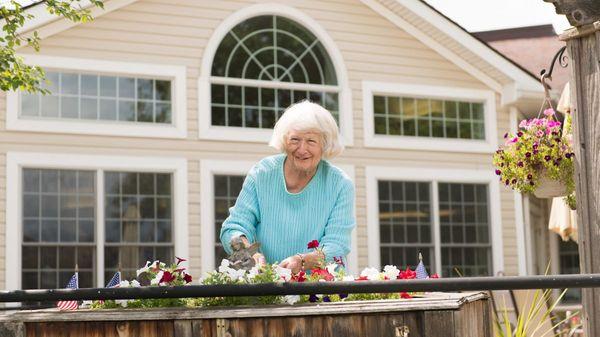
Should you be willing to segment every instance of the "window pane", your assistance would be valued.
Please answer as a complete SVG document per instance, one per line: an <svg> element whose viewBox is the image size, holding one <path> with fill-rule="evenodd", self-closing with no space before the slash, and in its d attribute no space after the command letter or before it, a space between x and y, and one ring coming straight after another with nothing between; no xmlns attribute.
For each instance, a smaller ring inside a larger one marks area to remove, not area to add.
<svg viewBox="0 0 600 337"><path fill-rule="evenodd" d="M22 223L23 237L22 245L23 259L23 271L35 280L23 280L21 285L47 287L51 285L56 286L58 275L65 272L73 273L75 259L80 259L80 272L95 273L92 267L93 259L88 254L81 257L80 252L87 250L93 252L95 224L95 189L93 183L95 173L90 171L39 169L25 168L23 172L24 197L32 206L39 207L40 212L32 212L29 206L23 208L23 219ZM43 281L43 274L53 279ZM40 200L41 203L35 204L33 200ZM89 281L92 286L94 281L93 277ZM81 209L92 209L85 211Z"/></svg>
<svg viewBox="0 0 600 337"><path fill-rule="evenodd" d="M428 193L417 193L429 189L430 182L411 182L378 180L380 245L386 256L381 258L382 265L392 264L402 268L409 266L415 266L418 262L418 253L423 255L425 265L428 270L433 267L434 252L431 237L426 233L431 233L433 224L429 211L431 201Z"/></svg>
<svg viewBox="0 0 600 337"><path fill-rule="evenodd" d="M127 78L121 77L118 79L119 89L119 97L126 98L135 98L135 79L133 78Z"/></svg>
<svg viewBox="0 0 600 337"><path fill-rule="evenodd" d="M22 93L20 115L25 116L50 118L112 121L133 122L172 123L172 104L171 91L172 81L130 77L101 76L91 74L47 72L47 77L53 81L53 85L43 84L44 88L52 89L52 94L46 95Z"/></svg>
<svg viewBox="0 0 600 337"><path fill-rule="evenodd" d="M485 135L483 115L483 103L474 103L459 101L446 101L421 98L374 95L373 100L373 107L375 126L375 134L399 135L410 136L445 138L485 139ZM471 118L471 110L473 110L473 118Z"/></svg>
<svg viewBox="0 0 600 337"><path fill-rule="evenodd" d="M441 240L442 254L447 256L442 263L442 271L445 276L457 276L461 273L466 276L491 276L491 244L489 238L489 223L486 216L477 216L480 212L487 215L487 201L476 197L476 192L480 190L482 194L487 194L487 186L482 184L439 183L440 216L441 228Z"/></svg>
<svg viewBox="0 0 600 337"><path fill-rule="evenodd" d="M78 98L74 97L62 97L61 100L61 117L64 118L78 119L78 115L79 105Z"/></svg>
<svg viewBox="0 0 600 337"><path fill-rule="evenodd" d="M266 15L252 18L240 23L232 29L232 33L226 35L217 49L212 68L212 75L220 77L252 79L266 82L275 81L280 83L284 82L307 83L314 85L337 85L336 73L330 58L325 49L312 33L297 23L286 18ZM337 92L326 92L309 88L297 90L290 88L281 88L225 86L218 84L211 84L212 125L246 127L272 128L280 113L293 103L309 98L329 110L336 119L339 112Z"/></svg>
<svg viewBox="0 0 600 337"><path fill-rule="evenodd" d="M105 274L113 275L121 264L123 276L128 275L135 277L135 271L148 260L159 258L166 263L172 261L173 249L172 200L171 183L172 175L163 173L141 172L116 172L106 171L105 176L106 187L105 210L106 225L105 230Z"/></svg>
<svg viewBox="0 0 600 337"><path fill-rule="evenodd" d="M244 176L238 175L215 175L213 179L214 185L214 203L215 207L214 211L215 225L215 266L217 266L224 257L226 257L219 238L222 223L228 215L228 209L234 205L243 185Z"/></svg>
<svg viewBox="0 0 600 337"><path fill-rule="evenodd" d="M58 96L42 96L41 101L41 116L44 117L58 117L59 115L59 100Z"/></svg>
<svg viewBox="0 0 600 337"><path fill-rule="evenodd" d="M81 85L82 95L93 96L97 96L98 94L98 76L94 75L81 75Z"/></svg>
<svg viewBox="0 0 600 337"><path fill-rule="evenodd" d="M39 103L40 99L38 94L34 94L22 93L21 116L39 116L40 111L39 110Z"/></svg>

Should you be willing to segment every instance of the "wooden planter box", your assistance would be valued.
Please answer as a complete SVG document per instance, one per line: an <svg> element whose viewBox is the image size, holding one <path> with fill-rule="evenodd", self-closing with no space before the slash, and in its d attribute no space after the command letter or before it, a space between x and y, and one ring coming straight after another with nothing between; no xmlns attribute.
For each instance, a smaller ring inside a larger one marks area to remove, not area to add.
<svg viewBox="0 0 600 337"><path fill-rule="evenodd" d="M5 337L98 337L102 336L121 337L189 337L293 336L338 337L344 336L403 337L492 337L492 318L487 296L483 293L429 293L423 297L403 300L366 301L276 306L217 308L177 308L98 310L93 311L85 309L63 313L55 309L8 312L0 316L0 336Z"/></svg>

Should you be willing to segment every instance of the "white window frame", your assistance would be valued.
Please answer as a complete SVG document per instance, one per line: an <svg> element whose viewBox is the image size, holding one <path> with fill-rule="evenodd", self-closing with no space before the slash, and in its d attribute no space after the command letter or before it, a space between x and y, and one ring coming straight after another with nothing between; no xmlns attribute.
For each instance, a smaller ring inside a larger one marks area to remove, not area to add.
<svg viewBox="0 0 600 337"><path fill-rule="evenodd" d="M338 96L339 120L340 130L345 146L353 146L353 115L351 93L345 64L341 54L334 41L320 24L302 11L286 5L271 3L265 3L248 6L234 13L225 19L216 29L207 43L203 56L200 74L198 81L198 127L200 139L238 141L268 143L272 134L272 129L267 129L221 126L211 126L211 75L213 60L218 47L226 34L238 24L249 18L261 15L275 15L289 18L297 22L310 31L318 38L331 58L336 71L339 89ZM226 78L220 80L230 85L252 85L253 81L260 84L265 82L240 79ZM300 88L309 88L311 85L296 84ZM272 87L277 87L278 83L273 83ZM282 83L287 89L289 84Z"/></svg>
<svg viewBox="0 0 600 337"><path fill-rule="evenodd" d="M238 161L205 159L200 162L201 182L200 190L201 192L201 202L202 208L206 211L201 212L201 243L201 271L203 275L207 272L213 271L217 266L214 265L215 253L215 244L216 240L215 236L214 199L214 175L246 175L257 162L253 161ZM358 271L358 262L357 229L355 227L352 233L351 240L351 251L348 256L349 271L356 275ZM334 164L348 175L352 181L355 181L355 171L353 165L343 164L338 165Z"/></svg>
<svg viewBox="0 0 600 337"><path fill-rule="evenodd" d="M497 135L495 93L490 90L416 84L409 84L386 82L362 81L363 98L363 111L364 143L366 147L399 149L475 153L493 153L497 147ZM405 96L421 98L476 101L484 103L484 118L485 140L444 138L413 136L387 135L375 134L373 96L376 95Z"/></svg>
<svg viewBox="0 0 600 337"><path fill-rule="evenodd" d="M438 187L438 183L473 183L486 184L488 188L488 203L490 218L490 240L492 256L492 270L494 275L504 270L501 209L499 181L491 170L463 169L434 169L426 167L400 167L378 166L366 166L366 173L367 226L368 240L368 261L370 267L381 267L380 256L379 205L377 185L378 180L431 182L432 230L434 249L435 265L432 271L441 275L442 268Z"/></svg>
<svg viewBox="0 0 600 337"><path fill-rule="evenodd" d="M169 173L173 174L173 240L175 256L187 257L189 253L188 240L188 214L187 159L178 157L149 157L86 155L59 153L8 152L6 159L6 217L5 256L12 257L5 259L6 289L11 290L17 290L21 288L22 208L22 174L23 168L94 170L96 174L96 196L97 200L95 241L96 253L96 283L100 288L104 285L104 217L104 172L110 170L137 172L146 172Z"/></svg>
<svg viewBox="0 0 600 337"><path fill-rule="evenodd" d="M160 138L187 138L186 67L177 65L138 63L41 55L23 54L22 56L27 64L36 65L48 70L59 71L76 71L84 73L118 76L142 76L163 78L172 80L171 124L111 121L62 119L37 119L19 116L21 97L21 91L7 91L7 107L6 126L7 130L95 135Z"/></svg>

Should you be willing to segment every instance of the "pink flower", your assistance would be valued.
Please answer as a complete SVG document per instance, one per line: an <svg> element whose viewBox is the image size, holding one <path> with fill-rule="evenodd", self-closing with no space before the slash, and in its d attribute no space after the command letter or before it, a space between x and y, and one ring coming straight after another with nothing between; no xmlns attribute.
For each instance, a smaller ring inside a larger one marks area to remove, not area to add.
<svg viewBox="0 0 600 337"><path fill-rule="evenodd" d="M529 126L529 121L527 120L522 120L519 124L519 128L527 128L525 127Z"/></svg>
<svg viewBox="0 0 600 337"><path fill-rule="evenodd" d="M553 116L555 113L554 109L550 108L543 111L544 115L550 117L548 116Z"/></svg>
<svg viewBox="0 0 600 337"><path fill-rule="evenodd" d="M313 240L309 242L307 246L308 249L318 248L319 247L319 243L318 240Z"/></svg>
<svg viewBox="0 0 600 337"><path fill-rule="evenodd" d="M404 299L408 299L412 298L412 296L406 292L401 292L400 295L401 298Z"/></svg>

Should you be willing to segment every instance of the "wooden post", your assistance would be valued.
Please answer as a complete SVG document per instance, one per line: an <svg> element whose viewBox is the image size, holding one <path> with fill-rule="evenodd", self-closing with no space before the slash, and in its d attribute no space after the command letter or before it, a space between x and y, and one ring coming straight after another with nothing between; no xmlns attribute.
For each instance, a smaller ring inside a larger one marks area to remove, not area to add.
<svg viewBox="0 0 600 337"><path fill-rule="evenodd" d="M561 35L561 40L566 41L570 56L571 80L570 84L573 107L573 138L575 157L576 187L579 240L580 268L582 273L600 273L600 112L600 21L596 21L590 24L570 29ZM600 336L600 288L587 288L582 291L583 319L586 336ZM600 20L599 12L595 19Z"/></svg>

